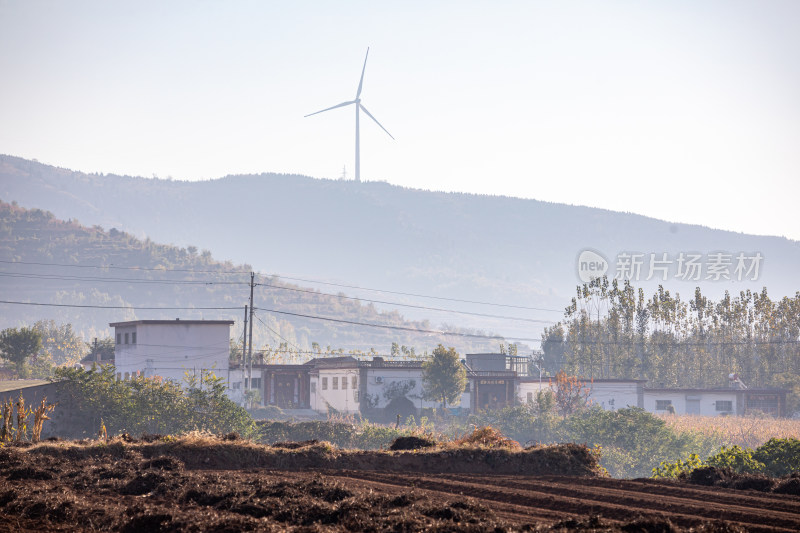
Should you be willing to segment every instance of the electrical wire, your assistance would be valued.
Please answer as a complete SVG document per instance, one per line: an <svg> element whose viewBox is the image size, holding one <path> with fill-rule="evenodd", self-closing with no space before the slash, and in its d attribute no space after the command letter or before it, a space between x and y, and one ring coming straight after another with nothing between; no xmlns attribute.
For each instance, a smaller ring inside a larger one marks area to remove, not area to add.
<svg viewBox="0 0 800 533"><path fill-rule="evenodd" d="M373 288L302 278L297 278L274 273L266 273L259 271L254 271L260 276L266 278L280 278L307 283L312 283L382 293L424 298L446 301L510 308L539 311L563 313L564 309L557 309L523 306L482 301L461 299ZM128 267L109 265L73 265L61 263L55 263L24 261L16 261L0 260L0 263L81 268L114 269L171 272L182 272L228 274L247 274L245 270L212 270L178 269L139 267Z"/></svg>
<svg viewBox="0 0 800 533"><path fill-rule="evenodd" d="M196 280L151 280L136 278L118 278L96 277L66 276L60 276L45 274L22 273L16 272L0 272L0 277L36 279L66 281L106 282L111 283L150 284L189 285L250 285L246 282L227 282Z"/></svg>
<svg viewBox="0 0 800 533"><path fill-rule="evenodd" d="M257 285L280 290L286 290L316 295L320 295L345 299L368 302L386 305L398 306L417 309L444 312L491 318L546 324L555 324L555 321L524 318L489 314L440 308L418 305L384 301L343 295L338 295L306 289L273 285L265 283L258 283Z"/></svg>
<svg viewBox="0 0 800 533"><path fill-rule="evenodd" d="M0 300L0 304L23 305L32 306L55 307L78 308L113 309L133 310L131 311L144 310L238 310L242 309L239 306L235 307L157 307L125 306L112 306L85 304L62 304L46 303L28 302Z"/></svg>
<svg viewBox="0 0 800 533"><path fill-rule="evenodd" d="M498 315L419 305L349 296L342 294L335 294L296 287L283 286L260 282L255 285L272 289L298 292L318 296L324 296L361 302L368 302L377 304L457 314L541 324L554 324L556 321ZM249 282L244 281L238 282L226 281L192 280L153 280L137 278L98 277L69 276L50 274L40 274L16 272L10 272L4 273L0 272L0 277L6 277L68 281L89 282L95 283L100 282L139 284L208 285L249 285Z"/></svg>

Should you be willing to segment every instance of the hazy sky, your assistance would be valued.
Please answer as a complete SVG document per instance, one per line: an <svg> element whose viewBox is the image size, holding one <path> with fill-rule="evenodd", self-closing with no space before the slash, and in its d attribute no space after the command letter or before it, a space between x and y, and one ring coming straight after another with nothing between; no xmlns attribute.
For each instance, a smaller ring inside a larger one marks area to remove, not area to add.
<svg viewBox="0 0 800 533"><path fill-rule="evenodd" d="M364 104L394 136L394 142L362 114L362 178L417 188L499 194L594 206L750 233L780 235L800 240L800 221L796 209L800 183L800 3L796 1L750 1L452 2L82 1L0 0L0 152L82 171L204 180L239 173L283 172L330 178L354 171L354 111L352 106L307 118L302 116L354 97L367 45L370 50L362 96Z"/></svg>

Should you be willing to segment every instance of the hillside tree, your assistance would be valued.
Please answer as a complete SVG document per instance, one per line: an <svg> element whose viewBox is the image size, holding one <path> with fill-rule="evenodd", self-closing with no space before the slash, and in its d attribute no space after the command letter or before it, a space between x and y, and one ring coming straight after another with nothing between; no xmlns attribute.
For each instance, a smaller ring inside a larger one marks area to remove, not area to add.
<svg viewBox="0 0 800 533"><path fill-rule="evenodd" d="M437 348L433 350L431 357L424 362L422 369L423 391L423 399L441 402L443 409L449 405L458 405L461 396L466 386L467 380L465 367L461 362L458 354L453 347L446 348L440 343Z"/></svg>
<svg viewBox="0 0 800 533"><path fill-rule="evenodd" d="M0 332L0 356L15 365L17 372L20 377L26 377L25 361L30 357L38 353L42 346L41 334L32 328L9 328Z"/></svg>

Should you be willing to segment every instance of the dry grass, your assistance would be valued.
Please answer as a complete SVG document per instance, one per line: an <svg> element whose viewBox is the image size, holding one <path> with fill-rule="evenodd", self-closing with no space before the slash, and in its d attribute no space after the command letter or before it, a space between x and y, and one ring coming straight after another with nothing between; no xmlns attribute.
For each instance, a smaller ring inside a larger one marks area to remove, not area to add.
<svg viewBox="0 0 800 533"><path fill-rule="evenodd" d="M155 459L166 455L178 459L187 469L212 470L232 470L262 468L273 470L300 471L314 469L398 471L403 472L482 473L540 475L571 475L588 476L603 475L595 456L583 445L551 445L522 450L516 442L507 439L498 433L480 428L474 439L459 446L454 443L408 452L341 450L329 443L312 441L298 447L270 446L228 436L216 436L195 432L179 436L155 436L137 440L125 435L104 440L60 441L28 444L25 448L27 454L59 460L81 461L106 457L119 461L132 458Z"/></svg>
<svg viewBox="0 0 800 533"><path fill-rule="evenodd" d="M667 415L658 415L670 428L678 432L685 432L689 431L711 437L723 444L730 445L735 444L743 447L756 448L772 438L791 438L800 439L800 420L790 419L759 417L715 417L684 415Z"/></svg>
<svg viewBox="0 0 800 533"><path fill-rule="evenodd" d="M518 442L506 437L498 430L489 426L475 428L473 433L462 437L452 442L457 446L477 446L485 448L500 448L516 450L522 449Z"/></svg>

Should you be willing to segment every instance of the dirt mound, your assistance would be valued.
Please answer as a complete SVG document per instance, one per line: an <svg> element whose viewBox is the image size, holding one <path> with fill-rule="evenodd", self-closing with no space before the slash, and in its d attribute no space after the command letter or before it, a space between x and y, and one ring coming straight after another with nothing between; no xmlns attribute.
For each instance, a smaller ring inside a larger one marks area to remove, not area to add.
<svg viewBox="0 0 800 533"><path fill-rule="evenodd" d="M351 452L338 450L325 443L278 449L246 442L194 436L143 442L91 442L80 445L68 440L25 448L0 448L0 531L540 531L679 532L800 531L800 498L773 493L741 492L713 486L653 480L616 480L598 476L590 450L578 445L543 446L525 450L466 448L442 448L414 452ZM318 461L330 467L317 473L297 466ZM788 477L781 484L800 483L800 477ZM549 475L529 475L524 472L545 472ZM346 470L342 465L359 466Z"/></svg>
<svg viewBox="0 0 800 533"><path fill-rule="evenodd" d="M423 437L415 436L402 436L404 437L399 437L392 442L389 449L393 451L406 450L415 450L433 447L438 443L435 440Z"/></svg>
<svg viewBox="0 0 800 533"><path fill-rule="evenodd" d="M310 439L312 440L308 440L297 442L277 442L271 445L272 447L277 448L292 449L296 449L315 445L319 443L319 441L315 439Z"/></svg>
<svg viewBox="0 0 800 533"><path fill-rule="evenodd" d="M500 431L490 426L480 427L475 429L472 434L468 435L456 440L454 444L461 446L476 446L488 448L497 448L520 449L521 445L517 442L504 436Z"/></svg>
<svg viewBox="0 0 800 533"><path fill-rule="evenodd" d="M780 478L774 478L759 474L737 473L728 468L703 467L694 470L687 475L682 475L680 479L696 485L725 487L740 490L749 490L761 492L774 492L780 494L800 495L800 474L794 474Z"/></svg>
<svg viewBox="0 0 800 533"><path fill-rule="evenodd" d="M719 468L711 466L693 469L688 475L688 481L693 484L705 486L711 486L729 482L735 475L732 470L725 468Z"/></svg>
<svg viewBox="0 0 800 533"><path fill-rule="evenodd" d="M775 493L791 495L800 496L800 477L795 477L794 475L787 478L780 480L775 488L773 489Z"/></svg>
<svg viewBox="0 0 800 533"><path fill-rule="evenodd" d="M178 471L184 468L184 463L175 457L167 456L160 456L144 462L142 467L146 469L154 469L174 471Z"/></svg>

